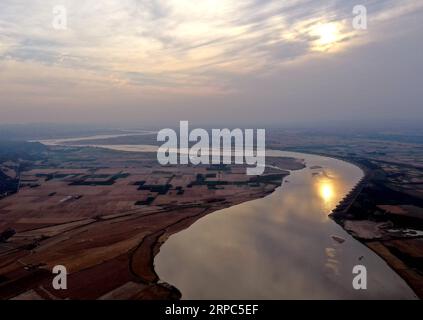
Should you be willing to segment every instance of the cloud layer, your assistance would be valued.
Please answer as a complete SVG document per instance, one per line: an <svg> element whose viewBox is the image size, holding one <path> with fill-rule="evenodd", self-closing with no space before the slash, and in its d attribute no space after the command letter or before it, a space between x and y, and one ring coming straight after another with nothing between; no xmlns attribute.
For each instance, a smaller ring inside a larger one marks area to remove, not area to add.
<svg viewBox="0 0 423 320"><path fill-rule="evenodd" d="M222 104L233 106L242 102L240 97L264 81L277 78L292 68L300 68L320 59L334 59L358 48L364 50L369 43L392 41L392 37L400 37L415 29L407 22L403 29L386 32L394 21L407 21L423 8L423 2L409 0L362 1L368 10L369 29L365 31L352 29L352 9L357 3L353 1L321 1L299 0L282 1L258 0L149 0L112 0L108 1L80 0L3 0L0 4L0 79L1 111L3 119L31 121L31 116L25 117L14 109L46 113L63 108L75 109L75 116L85 108L94 108L97 113L100 109L124 108L130 118L133 111L158 108L157 117L174 103L176 109L184 98L191 106L187 109L203 108L198 104L207 105L204 101L220 99ZM67 30L53 29L53 7L62 5L67 11ZM263 88L257 95L274 95Z"/></svg>

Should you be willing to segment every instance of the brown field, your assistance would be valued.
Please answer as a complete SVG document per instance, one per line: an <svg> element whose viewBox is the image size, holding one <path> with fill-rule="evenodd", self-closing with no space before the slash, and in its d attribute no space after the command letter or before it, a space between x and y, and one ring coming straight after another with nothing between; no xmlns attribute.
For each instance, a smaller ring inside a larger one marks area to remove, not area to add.
<svg viewBox="0 0 423 320"><path fill-rule="evenodd" d="M134 299L179 298L179 293L175 288L160 282L153 265L154 257L161 245L170 235L186 228L203 216L217 210L256 198L262 197L274 190L288 172L270 169L265 173L280 174L271 181L249 184L250 177L245 175L245 168L231 165L229 170L219 171L202 166L160 167L151 155L135 154L94 150L83 148L66 153L54 156L22 173L19 192L0 200L0 232L12 228L16 233L6 241L0 244L0 299ZM56 265L65 265L68 273L68 290L58 291L52 288L52 268ZM287 167L302 167L301 163L293 159L281 159L280 163ZM195 184L200 173L206 182ZM169 185L166 190L147 189L151 186L160 188ZM225 185L210 187L207 183L221 183ZM139 184L146 186L145 190L139 190ZM278 160L272 160L274 165L278 165Z"/></svg>

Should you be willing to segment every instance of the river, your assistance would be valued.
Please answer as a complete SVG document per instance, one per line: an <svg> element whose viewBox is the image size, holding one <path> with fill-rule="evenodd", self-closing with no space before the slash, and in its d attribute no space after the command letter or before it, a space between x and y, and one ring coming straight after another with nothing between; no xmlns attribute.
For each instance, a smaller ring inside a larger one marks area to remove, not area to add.
<svg viewBox="0 0 423 320"><path fill-rule="evenodd" d="M280 187L269 196L215 212L199 220L189 228L172 236L164 243L155 259L155 269L160 279L173 285L181 291L183 299L410 299L416 296L403 280L377 255L353 238L332 220L327 215L364 175L358 167L339 160L319 156L277 151L267 151L268 156L288 156L305 159L307 165L305 169L291 172ZM367 290L355 290L352 285L354 275L352 271L355 265L364 265L367 270Z"/></svg>
<svg viewBox="0 0 423 320"><path fill-rule="evenodd" d="M199 220L187 229L171 236L162 246L154 261L156 271L161 280L170 283L181 291L183 299L416 299L415 295L405 282L378 256L351 236L327 216L363 175L362 170L352 164L339 160L315 155L269 150L265 155L278 157L285 156L305 159L306 168L292 172L275 191L268 196L214 212ZM353 267L357 265L364 265L367 271L367 290L355 290L352 284L354 276ZM94 145L99 147L123 151L154 152L158 147L142 145Z"/></svg>

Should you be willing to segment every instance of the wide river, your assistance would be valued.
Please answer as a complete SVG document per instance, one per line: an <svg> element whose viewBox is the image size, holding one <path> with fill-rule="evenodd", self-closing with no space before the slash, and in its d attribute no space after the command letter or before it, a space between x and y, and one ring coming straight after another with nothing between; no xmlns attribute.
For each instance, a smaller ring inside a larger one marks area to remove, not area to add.
<svg viewBox="0 0 423 320"><path fill-rule="evenodd" d="M327 215L363 176L361 169L349 163L326 157L279 151L267 151L268 156L288 156L304 159L307 166L304 170L293 171L271 195L212 213L196 222L189 228L172 236L164 243L155 259L155 270L161 279L175 286L181 291L183 299L374 299L413 299L415 295L402 279L377 255L353 238ZM367 290L355 290L351 284L355 275L351 272L356 264L367 268Z"/></svg>
<svg viewBox="0 0 423 320"><path fill-rule="evenodd" d="M361 169L347 162L320 156L271 150L267 150L266 156L304 158L307 168L292 172L273 193L263 198L250 201L212 213L194 223L191 227L172 236L164 243L155 259L155 269L161 280L170 283L181 291L183 299L389 299L415 299L415 295L405 282L378 256L351 236L327 216L332 210L363 176ZM361 264L367 268L367 290L355 290L352 284L354 276L353 267ZM100 147L116 150L152 152L157 148L153 146L96 145Z"/></svg>

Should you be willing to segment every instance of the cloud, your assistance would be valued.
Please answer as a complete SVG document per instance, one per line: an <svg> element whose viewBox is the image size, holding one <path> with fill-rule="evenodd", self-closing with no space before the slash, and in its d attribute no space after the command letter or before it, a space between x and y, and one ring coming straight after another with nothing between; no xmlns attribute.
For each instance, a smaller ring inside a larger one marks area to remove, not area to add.
<svg viewBox="0 0 423 320"><path fill-rule="evenodd" d="M44 64L59 64L71 68L95 68L102 72L119 73L124 79L128 72L138 72L143 75L148 74L150 78L166 77L166 74L205 72L209 70L216 70L242 72L257 72L257 68L265 69L273 64L300 57L315 49L319 40L313 30L323 29L327 26L346 26L345 17L340 15L338 22L337 12L346 15L336 0L332 6L318 4L314 1L286 1L282 2L249 0L204 0L200 1L184 0L138 1L132 0L99 2L95 0L62 2L68 13L68 31L54 30L51 24L53 17L52 9L58 1L6 1L1 4L2 33L16 41L18 46L2 47L3 55L6 51L11 58L22 61L37 61ZM337 44L345 40L351 31L337 30ZM378 19L383 19L384 12L377 12ZM398 12L393 8L389 8L389 12ZM408 3L410 7L416 6Z"/></svg>
<svg viewBox="0 0 423 320"><path fill-rule="evenodd" d="M421 2L409 0L361 1L369 9L369 29L366 33L353 30L351 25L352 9L356 2L348 0L321 1L303 0L276 1L264 0L159 0L155 1L131 0L96 1L92 0L1 0L0 5L0 71L0 84L5 92L9 86L18 95L27 95L25 100L28 104L37 91L45 93L45 98L63 94L63 100L72 99L66 92L71 87L88 93L119 90L124 93L138 91L140 96L161 99L167 92L171 98L179 94L184 96L231 95L241 90L244 77L259 79L270 74L281 72L286 65L338 54L353 47L379 39L387 30L377 28L395 19L402 19L423 7ZM57 5L63 5L67 10L68 30L55 30L52 25L53 9ZM56 90L49 90L44 86L50 86Z"/></svg>

